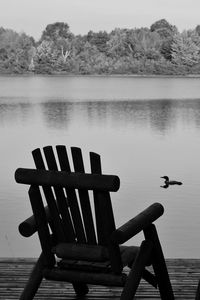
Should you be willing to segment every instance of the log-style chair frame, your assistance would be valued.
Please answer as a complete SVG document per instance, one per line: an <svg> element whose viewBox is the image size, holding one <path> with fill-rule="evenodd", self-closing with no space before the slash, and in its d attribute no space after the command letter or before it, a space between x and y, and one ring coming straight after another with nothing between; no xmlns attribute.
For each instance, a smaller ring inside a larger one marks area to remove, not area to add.
<svg viewBox="0 0 200 300"><path fill-rule="evenodd" d="M113 175L102 175L100 156L94 152L90 152L91 173L85 173L81 149L73 146L71 150L74 171L71 169L66 147L58 144L55 151L52 146L45 146L42 151L36 148L32 153L36 169L30 169L18 168L15 173L15 178L18 183L30 185L29 196L34 215L27 219L19 225L19 232L26 237L30 237L37 231L41 246L42 252L35 265L20 298L22 300L33 300L43 278L59 281L64 281L72 283L77 296L85 296L88 292L88 284L115 286L123 287L120 300L130 300L134 298L141 279L142 278L159 289L161 300L173 300L174 297L164 257L155 226L153 222L163 214L164 210L162 205L158 203L153 204L116 230L111 201L110 193L118 190L120 185L119 178ZM144 239L139 247L121 245L142 231L144 235ZM123 270L125 265L131 269L128 275ZM90 198L94 199L94 207L91 209ZM148 266L153 266L153 272L148 270Z"/></svg>

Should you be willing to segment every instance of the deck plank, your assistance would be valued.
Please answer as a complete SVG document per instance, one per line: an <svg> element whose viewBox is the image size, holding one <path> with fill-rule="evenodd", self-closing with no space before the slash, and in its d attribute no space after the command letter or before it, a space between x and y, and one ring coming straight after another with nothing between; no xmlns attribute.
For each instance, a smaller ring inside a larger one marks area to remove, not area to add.
<svg viewBox="0 0 200 300"><path fill-rule="evenodd" d="M198 281L200 278L200 259L167 259L167 265L176 300L194 300ZM26 282L35 262L35 259L20 258L14 259L4 258L0 258L0 299L4 300L19 299L19 296ZM78 299L75 294L71 284L43 280L43 281L34 299L47 300ZM120 299L121 288L106 287L98 286L90 286L90 291L85 300L90 299L97 300ZM160 299L159 292L150 286L144 281L142 280L135 299L146 299L151 300Z"/></svg>

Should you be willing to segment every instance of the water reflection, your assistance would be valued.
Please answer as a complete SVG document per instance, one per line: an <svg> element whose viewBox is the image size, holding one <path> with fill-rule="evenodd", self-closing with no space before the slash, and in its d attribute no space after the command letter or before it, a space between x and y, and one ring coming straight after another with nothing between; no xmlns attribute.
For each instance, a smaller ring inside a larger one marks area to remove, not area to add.
<svg viewBox="0 0 200 300"><path fill-rule="evenodd" d="M200 100L181 101L181 100L154 100L149 101L127 101L111 102L113 101L105 102L84 102L79 103L57 102L40 104L41 109L45 124L48 127L60 129L65 129L74 121L83 120L86 125L91 126L106 126L106 124L110 125L114 128L125 128L128 126L143 128L150 128L154 131L162 135L164 135L172 130L181 123L186 124L188 128L193 127L200 130Z"/></svg>
<svg viewBox="0 0 200 300"><path fill-rule="evenodd" d="M27 103L22 103L10 104L2 103L4 104L0 104L0 126L10 126L11 124L15 124L15 125L19 123L30 122L31 118L32 115L33 117L33 113L34 109L33 110L34 105Z"/></svg>
<svg viewBox="0 0 200 300"><path fill-rule="evenodd" d="M62 129L68 128L72 122L79 122L81 119L87 126L106 126L106 124L114 128L139 127L140 129L145 128L149 128L158 133L164 135L172 130L181 123L183 125L181 126L194 127L199 130L200 128L200 100L151 100L149 101L143 100L137 101L120 101L116 102L112 101L94 102L91 101L87 102L49 102L37 104L21 103L0 104L0 126L10 126L11 124L22 123L29 123L36 113L37 116L41 113L44 124L49 128Z"/></svg>
<svg viewBox="0 0 200 300"><path fill-rule="evenodd" d="M155 130L163 134L168 131L174 128L176 121L177 117L175 113L174 105L172 100L165 100L161 101L155 101L148 103L149 107L147 111L147 115L149 110L151 128L152 127Z"/></svg>
<svg viewBox="0 0 200 300"><path fill-rule="evenodd" d="M42 113L44 120L44 121L47 127L52 128L58 129L67 128L71 120L73 113L73 107L74 107L73 103L57 102L48 102L46 103L42 103L41 106L40 104Z"/></svg>

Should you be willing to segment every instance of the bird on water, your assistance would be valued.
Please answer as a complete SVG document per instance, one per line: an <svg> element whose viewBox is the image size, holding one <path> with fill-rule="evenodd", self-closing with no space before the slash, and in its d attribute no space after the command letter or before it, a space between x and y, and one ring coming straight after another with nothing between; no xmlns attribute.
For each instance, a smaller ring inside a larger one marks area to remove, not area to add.
<svg viewBox="0 0 200 300"><path fill-rule="evenodd" d="M165 179L165 183L164 181L165 185L163 186L160 187L166 188L170 185L182 185L182 182L173 180L169 180L169 177L167 176L162 176L161 178Z"/></svg>

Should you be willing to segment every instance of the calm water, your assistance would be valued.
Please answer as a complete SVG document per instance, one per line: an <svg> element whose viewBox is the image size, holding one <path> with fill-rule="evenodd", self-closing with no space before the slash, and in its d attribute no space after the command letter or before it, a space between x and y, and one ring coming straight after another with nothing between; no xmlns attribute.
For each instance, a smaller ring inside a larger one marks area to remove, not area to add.
<svg viewBox="0 0 200 300"><path fill-rule="evenodd" d="M200 257L200 244L199 240L200 220L200 78L163 78L84 77L0 77L0 180L0 202L1 206L0 215L0 256L37 256L40 251L36 236L28 239L19 236L17 225L32 213L27 195L27 187L15 184L14 173L17 167L33 167L31 152L34 148L50 145L63 144L69 146L78 146L83 149L86 162L88 162L88 151L96 151L102 155L103 171L107 173L117 174L121 179L121 186L120 191L112 196L117 225L120 225L157 200L165 206L165 213L157 222L160 237L166 257ZM167 189L161 188L163 174L183 182L183 186L174 186ZM139 244L142 235L128 244Z"/></svg>

